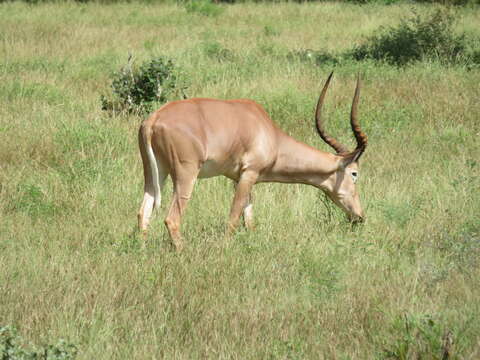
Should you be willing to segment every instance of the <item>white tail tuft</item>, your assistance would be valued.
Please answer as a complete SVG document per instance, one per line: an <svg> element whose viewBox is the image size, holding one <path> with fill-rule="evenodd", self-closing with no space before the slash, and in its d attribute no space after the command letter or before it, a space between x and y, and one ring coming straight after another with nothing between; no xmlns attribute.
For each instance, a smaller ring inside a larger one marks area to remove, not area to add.
<svg viewBox="0 0 480 360"><path fill-rule="evenodd" d="M156 209L160 206L161 202L161 191L159 181L159 173L156 159L152 148L150 139L149 139L144 136L144 139L146 147L146 151L150 166L152 174L152 179L154 190L154 208Z"/></svg>

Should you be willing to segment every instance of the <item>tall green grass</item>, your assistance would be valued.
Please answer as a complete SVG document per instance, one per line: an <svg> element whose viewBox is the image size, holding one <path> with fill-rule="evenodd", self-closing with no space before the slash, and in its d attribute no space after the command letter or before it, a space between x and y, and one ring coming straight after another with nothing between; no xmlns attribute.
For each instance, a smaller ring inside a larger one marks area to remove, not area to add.
<svg viewBox="0 0 480 360"><path fill-rule="evenodd" d="M225 6L219 16L206 16L179 5L117 4L46 4L35 6L14 2L0 5L0 326L14 325L27 343L54 344L60 338L76 346L80 359L210 358L253 359L389 359L441 358L445 352L443 336L450 332L454 340L450 358L474 359L480 356L479 295L480 213L479 148L479 70L427 61L402 68L374 62L312 63L289 55L306 48L341 53L360 43L380 26L394 25L410 14L411 5L363 6L335 3L240 4ZM354 146L347 120L357 73L363 77L360 111L361 125L369 136L369 145L362 160L359 187L368 222L352 229L341 212L314 189L301 185L262 184L254 188L255 232L240 230L231 240L223 237L234 186L223 177L199 181L184 218L185 252L179 255L171 252L163 221L172 190L168 181L162 206L152 222L148 242L144 245L136 234L136 213L141 201L143 180L136 135L141 118L133 115L112 116L101 110L100 95L109 91L112 73L124 66L130 52L141 62L161 55L174 59L189 81L188 96L253 99L264 105L274 120L294 137L328 151L313 129L313 111L321 86L331 69L336 75L326 100L327 129L341 141ZM479 9L460 9L456 30L478 35ZM429 6L417 6L418 14L427 13Z"/></svg>

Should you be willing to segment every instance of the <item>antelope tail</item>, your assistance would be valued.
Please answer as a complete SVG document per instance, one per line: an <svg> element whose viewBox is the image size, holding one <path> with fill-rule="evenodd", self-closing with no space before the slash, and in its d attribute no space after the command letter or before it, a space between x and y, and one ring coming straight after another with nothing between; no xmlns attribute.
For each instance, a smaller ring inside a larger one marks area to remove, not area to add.
<svg viewBox="0 0 480 360"><path fill-rule="evenodd" d="M157 162L152 148L151 141L152 131L151 127L147 125L143 127L142 132L143 140L148 160L150 166L152 179L151 180L153 185L154 193L154 208L156 209L160 206L161 200L161 191L159 181L159 172Z"/></svg>

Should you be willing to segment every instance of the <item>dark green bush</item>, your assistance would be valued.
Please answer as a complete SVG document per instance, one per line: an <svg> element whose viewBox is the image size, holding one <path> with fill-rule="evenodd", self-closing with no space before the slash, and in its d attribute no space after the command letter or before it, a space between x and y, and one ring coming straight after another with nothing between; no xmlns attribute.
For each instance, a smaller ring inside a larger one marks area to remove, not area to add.
<svg viewBox="0 0 480 360"><path fill-rule="evenodd" d="M211 17L218 16L225 9L219 6L211 0L192 0L184 2L185 9L190 13L196 13L207 16L213 16Z"/></svg>
<svg viewBox="0 0 480 360"><path fill-rule="evenodd" d="M399 26L386 28L378 34L372 36L363 44L353 49L351 53L354 59L359 60L368 59L382 60L397 65L404 65L416 61L420 61L426 59L433 59L450 64L462 62L468 57L467 50L467 41L464 34L457 35L454 31L453 27L456 20L454 14L448 10L443 9L439 9L424 18L416 14L411 18L402 21Z"/></svg>
<svg viewBox="0 0 480 360"><path fill-rule="evenodd" d="M289 1L298 3L315 2L321 2L326 0L213 0L213 2L218 3L226 3L230 4L237 3L247 3L251 2L264 3L278 3L285 2ZM411 2L430 3L434 3L446 5L471 5L480 4L480 0L410 0ZM334 0L338 2L343 2L361 4L369 4L373 3L387 5L405 2L405 0Z"/></svg>
<svg viewBox="0 0 480 360"><path fill-rule="evenodd" d="M15 327L10 326L0 327L0 359L5 360L68 360L75 359L78 351L75 345L68 343L63 340L59 340L57 344L53 345L48 345L38 348L33 349L23 345L24 341L19 335Z"/></svg>
<svg viewBox="0 0 480 360"><path fill-rule="evenodd" d="M392 322L390 331L393 335L393 340L386 336L382 341L388 338L388 342L381 347L385 346L381 354L380 352L377 358L382 359L449 359L450 348L449 339L453 338L453 333L441 323L440 320L428 314L405 314L402 316L397 316Z"/></svg>
<svg viewBox="0 0 480 360"><path fill-rule="evenodd" d="M398 26L394 27L382 28L375 35L368 37L364 43L349 50L339 53L332 53L322 50L303 49L290 51L287 55L287 59L309 63L319 66L326 65L336 65L351 61L361 61L366 60L383 61L398 66L402 66L419 61L432 60L447 65L460 65L469 68L477 68L480 64L480 51L479 47L480 39L469 38L464 34L455 34L454 26L457 19L451 9L440 8L422 17L414 12L412 17L402 20Z"/></svg>
<svg viewBox="0 0 480 360"><path fill-rule="evenodd" d="M170 3L174 2L186 5L187 11L194 12L209 16L215 16L219 14L224 10L220 7L215 5L221 3L227 4L244 3L271 3L294 2L298 3L315 2L321 2L326 0L137 0L136 2L149 4ZM410 0L411 2L430 3L434 3L446 5L457 5L461 6L468 5L480 5L480 0ZM335 0L333 1L361 4L369 4L373 3L386 5L404 2L407 0ZM0 0L0 3L15 1L20 1L31 4L52 3L60 3L72 1L72 0ZM125 0L73 0L74 2L83 3L115 4L125 2Z"/></svg>
<svg viewBox="0 0 480 360"><path fill-rule="evenodd" d="M359 4L376 4L389 5L403 1L405 0L343 0L343 2Z"/></svg>
<svg viewBox="0 0 480 360"><path fill-rule="evenodd" d="M450 5L459 6L480 4L480 0L415 0L416 2L433 3L431 4L438 3L444 5Z"/></svg>
<svg viewBox="0 0 480 360"><path fill-rule="evenodd" d="M133 63L133 58L130 57L128 64L119 71L113 74L113 78L111 86L113 94L110 99L102 95L101 98L103 110L116 111L123 111L141 113L151 111L153 103L163 103L174 98L178 98L180 94L185 98L184 91L186 88L179 79L179 72L172 60L164 57L159 57L143 63L140 67L135 67Z"/></svg>
<svg viewBox="0 0 480 360"><path fill-rule="evenodd" d="M203 52L210 58L215 59L220 62L232 61L235 59L235 55L233 51L222 46L219 42L215 41L207 41L202 44Z"/></svg>

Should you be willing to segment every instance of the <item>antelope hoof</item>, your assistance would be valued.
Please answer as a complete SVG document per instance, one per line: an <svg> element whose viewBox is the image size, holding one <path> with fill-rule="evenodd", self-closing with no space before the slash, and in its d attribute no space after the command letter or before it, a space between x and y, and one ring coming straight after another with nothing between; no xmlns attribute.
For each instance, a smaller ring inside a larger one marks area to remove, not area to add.
<svg viewBox="0 0 480 360"><path fill-rule="evenodd" d="M353 225L357 225L362 223L365 222L365 217L363 216L355 216L351 215L353 216L349 216L349 220Z"/></svg>
<svg viewBox="0 0 480 360"><path fill-rule="evenodd" d="M237 224L235 224L229 223L226 230L225 235L226 238L231 238L234 234L235 233L237 228Z"/></svg>
<svg viewBox="0 0 480 360"><path fill-rule="evenodd" d="M245 226L247 230L252 231L255 229L255 225L253 221L254 220L249 219L248 221L246 218L245 222Z"/></svg>
<svg viewBox="0 0 480 360"><path fill-rule="evenodd" d="M172 245L177 253L181 253L184 247L183 242L182 240L178 239L172 241Z"/></svg>

